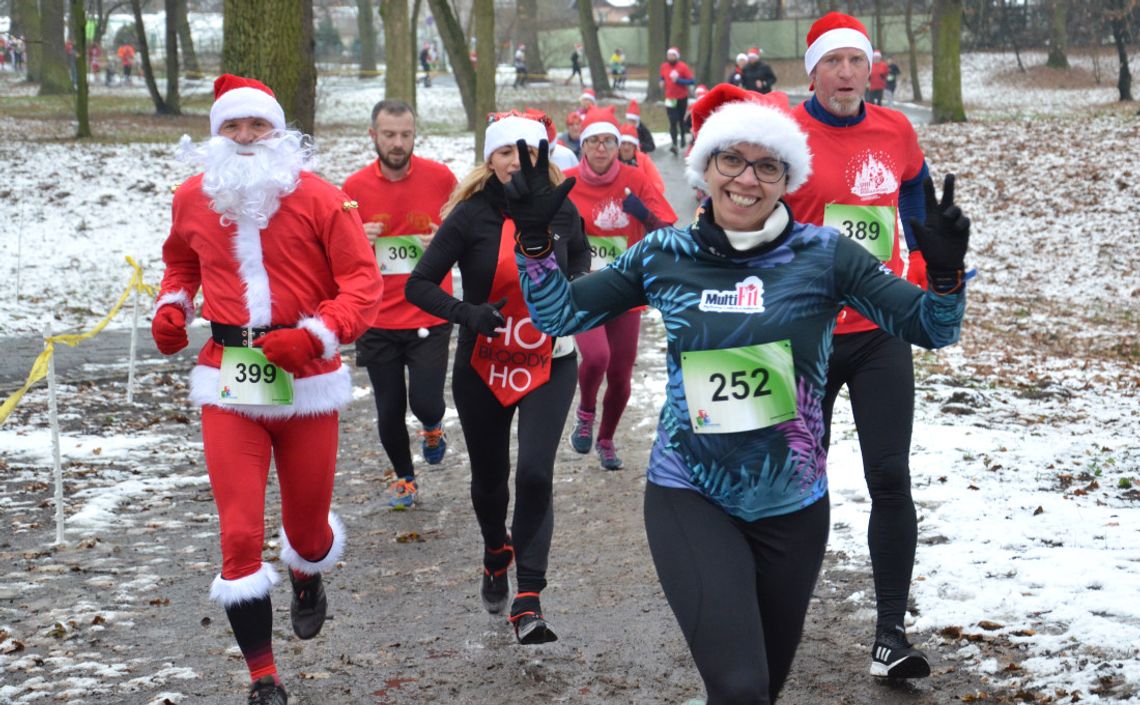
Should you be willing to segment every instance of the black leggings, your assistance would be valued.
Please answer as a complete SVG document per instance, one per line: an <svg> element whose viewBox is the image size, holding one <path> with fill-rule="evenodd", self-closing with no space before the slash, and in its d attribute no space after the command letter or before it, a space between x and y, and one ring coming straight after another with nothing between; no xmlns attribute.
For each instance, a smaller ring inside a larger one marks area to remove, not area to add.
<svg viewBox="0 0 1140 705"><path fill-rule="evenodd" d="M554 461L577 382L577 362L574 354L552 360L550 379L511 407L503 407L469 364L471 351L459 348L453 370L453 395L463 431L471 466L471 497L486 549L500 548L506 539L506 518L509 500L510 452L512 419L518 410L518 449L515 479L515 501L511 532L517 565L518 592L541 592L546 586L546 573L553 528L552 490Z"/></svg>
<svg viewBox="0 0 1140 705"><path fill-rule="evenodd" d="M917 535L916 513L911 493L909 470L909 457L914 411L914 375L911 345L876 328L876 330L835 336L823 406L825 426L824 447L829 447L831 420L835 400L841 387L847 385L862 456L865 476L872 503L868 528L868 542L875 586L878 618L877 632L903 625L915 555Z"/></svg>
<svg viewBox="0 0 1140 705"><path fill-rule="evenodd" d="M821 567L829 529L829 504L827 496L795 513L748 522L733 517L694 490L661 487L650 482L645 487L644 514L649 545L662 588L685 637L708 694L707 705L768 705L774 702L788 674L800 637L812 592Z"/></svg>
<svg viewBox="0 0 1140 705"><path fill-rule="evenodd" d="M687 132L684 123L684 117L687 110L688 98L677 99L676 107L666 107L669 123L669 127L672 144L678 146L678 132L680 135L680 146L685 147L685 136Z"/></svg>
<svg viewBox="0 0 1140 705"><path fill-rule="evenodd" d="M406 414L409 404L415 417L425 426L434 426L442 421L445 411L444 393L450 335L452 323L431 327L426 338L420 338L416 329L404 330L369 329L357 342L357 364L366 366L373 390L380 441L398 477L415 477L409 442ZM405 367L409 381L405 387Z"/></svg>

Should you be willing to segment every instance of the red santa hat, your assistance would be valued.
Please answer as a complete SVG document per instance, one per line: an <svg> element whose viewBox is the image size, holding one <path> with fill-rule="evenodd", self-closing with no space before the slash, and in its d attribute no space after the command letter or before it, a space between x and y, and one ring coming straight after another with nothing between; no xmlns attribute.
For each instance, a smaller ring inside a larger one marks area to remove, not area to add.
<svg viewBox="0 0 1140 705"><path fill-rule="evenodd" d="M747 58L759 58L762 52L761 48L755 47L749 47L747 54Z"/></svg>
<svg viewBox="0 0 1140 705"><path fill-rule="evenodd" d="M548 143L552 145L556 142L557 131L553 121L545 112L534 108L527 108L524 113L524 116L537 121L543 125L546 131Z"/></svg>
<svg viewBox="0 0 1140 705"><path fill-rule="evenodd" d="M547 129L544 124L530 115L513 110L508 112L488 114L488 124L485 132L484 147L484 161L489 161L490 157L495 150L508 145L513 146L520 139L524 139L527 145L537 149L541 141L547 139Z"/></svg>
<svg viewBox="0 0 1140 705"><path fill-rule="evenodd" d="M615 107L611 105L604 108L592 108L588 110L583 121L583 127L579 139L583 142L593 135L612 135L615 139L620 137L618 122L616 116Z"/></svg>
<svg viewBox="0 0 1140 705"><path fill-rule="evenodd" d="M639 140L636 127L628 122L619 126L619 131L620 135L619 140L620 143L629 143L639 146Z"/></svg>
<svg viewBox="0 0 1140 705"><path fill-rule="evenodd" d="M849 15L837 12L829 12L812 24L806 37L807 49L804 59L806 72L810 75L821 58L830 51L841 48L852 48L860 50L866 54L869 64L872 60L872 44L866 27L857 19Z"/></svg>
<svg viewBox="0 0 1140 705"><path fill-rule="evenodd" d="M714 152L741 143L759 145L787 164L787 192L793 192L805 182L810 174L812 157L806 135L791 114L787 95L779 91L764 95L729 84L719 84L692 105L692 129L694 137L691 149L686 158L686 174L691 185L708 191L704 173Z"/></svg>
<svg viewBox="0 0 1140 705"><path fill-rule="evenodd" d="M571 126L576 124L580 124L582 120L581 114L577 111L573 111L568 114L566 118L566 122L567 126Z"/></svg>
<svg viewBox="0 0 1140 705"><path fill-rule="evenodd" d="M705 84L698 84L695 88L694 92L695 98L699 98L703 96L708 93L709 89Z"/></svg>
<svg viewBox="0 0 1140 705"><path fill-rule="evenodd" d="M639 105L636 100L631 98L625 114L627 120L639 123L641 118L641 114Z"/></svg>
<svg viewBox="0 0 1140 705"><path fill-rule="evenodd" d="M596 95L595 90L591 88L586 88L579 97L579 100L585 99L595 104L596 104Z"/></svg>
<svg viewBox="0 0 1140 705"><path fill-rule="evenodd" d="M746 63L748 59L748 55L745 53L739 53L735 60L737 64L741 64Z"/></svg>
<svg viewBox="0 0 1140 705"><path fill-rule="evenodd" d="M881 52L878 50L874 50L873 53L873 60L879 60L883 57L882 56Z"/></svg>
<svg viewBox="0 0 1140 705"><path fill-rule="evenodd" d="M222 74L214 82L215 100L210 111L211 134L217 136L222 124L228 120L244 118L261 118L272 124L275 129L284 130L286 126L285 115L272 90L260 81L230 74Z"/></svg>
<svg viewBox="0 0 1140 705"><path fill-rule="evenodd" d="M675 58L680 59L680 50L676 47L669 47L666 52L667 58Z"/></svg>

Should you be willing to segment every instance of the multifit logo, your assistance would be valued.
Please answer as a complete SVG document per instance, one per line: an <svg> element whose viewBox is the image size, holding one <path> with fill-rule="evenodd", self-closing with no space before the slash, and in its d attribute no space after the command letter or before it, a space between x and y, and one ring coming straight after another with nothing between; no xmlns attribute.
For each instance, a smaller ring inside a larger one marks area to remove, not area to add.
<svg viewBox="0 0 1140 705"><path fill-rule="evenodd" d="M763 282L757 277L751 276L737 283L734 290L703 290L699 310L710 312L745 313L759 313L764 312L763 295Z"/></svg>

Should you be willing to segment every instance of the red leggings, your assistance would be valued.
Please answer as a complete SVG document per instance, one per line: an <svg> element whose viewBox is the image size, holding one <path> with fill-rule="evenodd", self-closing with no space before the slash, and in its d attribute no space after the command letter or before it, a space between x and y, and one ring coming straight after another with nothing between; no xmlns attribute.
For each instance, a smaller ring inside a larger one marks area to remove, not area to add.
<svg viewBox="0 0 1140 705"><path fill-rule="evenodd" d="M208 473L219 514L223 562L222 579L235 580L257 572L262 564L265 495L271 456L275 461L281 496L281 519L289 542L299 555L307 560L318 561L327 554L334 540L329 518L334 480L338 432L338 413L280 419L254 419L213 406L204 406L202 410L203 442Z"/></svg>
<svg viewBox="0 0 1140 705"><path fill-rule="evenodd" d="M581 356L579 366L580 408L592 412L596 409L597 394L604 376L607 385L597 438L601 440L612 440L618 424L630 397L632 371L637 352L641 314L640 310L632 310L620 315L602 326L577 335L576 340Z"/></svg>

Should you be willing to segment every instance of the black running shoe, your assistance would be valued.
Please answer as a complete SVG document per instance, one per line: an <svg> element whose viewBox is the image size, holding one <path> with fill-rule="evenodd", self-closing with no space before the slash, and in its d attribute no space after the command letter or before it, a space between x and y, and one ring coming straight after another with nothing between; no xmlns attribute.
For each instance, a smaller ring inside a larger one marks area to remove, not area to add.
<svg viewBox="0 0 1140 705"><path fill-rule="evenodd" d="M528 592L517 595L512 605L509 620L513 625L518 642L523 645L532 645L555 642L558 638L543 617L538 593Z"/></svg>
<svg viewBox="0 0 1140 705"><path fill-rule="evenodd" d="M301 639L311 639L319 634L326 618L327 608L327 601L322 579L319 573L303 581L296 578L291 569L289 573L293 591L290 613L294 633Z"/></svg>
<svg viewBox="0 0 1140 705"><path fill-rule="evenodd" d="M878 633L872 650L871 675L886 678L921 678L930 676L929 661L923 652L913 647L908 640L904 629L900 625L893 630Z"/></svg>
<svg viewBox="0 0 1140 705"><path fill-rule="evenodd" d="M483 574L480 594L485 609L491 614L501 614L506 608L510 600L509 568L513 561L513 547L509 537L502 547L495 549L485 549L483 565Z"/></svg>
<svg viewBox="0 0 1140 705"><path fill-rule="evenodd" d="M248 697L247 705L287 705L288 698L284 687L277 683L272 675L267 675L252 684Z"/></svg>

